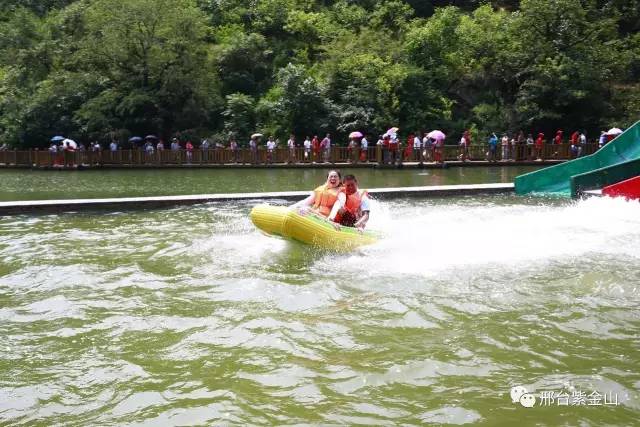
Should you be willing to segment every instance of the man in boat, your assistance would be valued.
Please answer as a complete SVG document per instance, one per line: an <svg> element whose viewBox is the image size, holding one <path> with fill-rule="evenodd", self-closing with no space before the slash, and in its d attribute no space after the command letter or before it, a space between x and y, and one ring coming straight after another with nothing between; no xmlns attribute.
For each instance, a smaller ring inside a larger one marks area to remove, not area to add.
<svg viewBox="0 0 640 427"><path fill-rule="evenodd" d="M291 208L298 209L298 212L303 215L310 211L326 218L329 216L338 198L338 196L341 192L341 175L339 171L332 170L327 174L327 179L325 184L318 187L306 198L292 205Z"/></svg>
<svg viewBox="0 0 640 427"><path fill-rule="evenodd" d="M336 229L340 229L340 226L354 227L362 232L364 229L369 219L370 207L370 202L366 190L358 190L358 181L354 175L345 175L343 183L343 187L337 197L337 199L328 217L329 220L334 221Z"/></svg>

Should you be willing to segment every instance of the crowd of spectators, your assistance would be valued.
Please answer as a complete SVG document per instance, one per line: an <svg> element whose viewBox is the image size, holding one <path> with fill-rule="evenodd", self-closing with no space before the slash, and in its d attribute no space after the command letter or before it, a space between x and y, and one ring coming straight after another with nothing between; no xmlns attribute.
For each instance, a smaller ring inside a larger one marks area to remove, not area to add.
<svg viewBox="0 0 640 427"><path fill-rule="evenodd" d="M332 147L336 146L329 132L321 138L317 135L305 137L300 143L294 134L290 134L285 146L279 139L272 136L264 138L262 134L257 133L252 135L247 144L249 157L243 156L241 146L235 138L230 138L227 145L220 142L213 143L204 138L197 146L190 139L182 140L174 137L167 148L163 139L151 135L145 138L133 137L125 147L112 140L105 148L99 142L77 143L68 139L53 141L48 150L54 158L64 151L89 151L100 153L105 149L115 153L124 147L144 153L148 157L168 150L176 156L183 154L187 163L192 163L194 150L200 150L203 154L215 151L229 150L231 163L243 162L272 164L276 159L276 150L286 154L284 160L288 163L332 163ZM576 158L586 155L588 140L585 132L576 130L566 140L563 130L559 129L552 138L547 138L543 132L525 134L523 130L515 133L490 134L485 144L479 143L472 151L473 141L471 130L463 130L457 145L457 159L464 162L470 160L507 161L540 160L547 158ZM382 154L377 159L381 164L395 165L405 162L444 162L445 134L439 131L424 132L410 132L403 141L395 131L378 135L375 145ZM355 131L346 144L347 161L353 163L370 161L370 136ZM603 131L598 140L598 147L602 147L615 136ZM6 149L6 143L0 149Z"/></svg>

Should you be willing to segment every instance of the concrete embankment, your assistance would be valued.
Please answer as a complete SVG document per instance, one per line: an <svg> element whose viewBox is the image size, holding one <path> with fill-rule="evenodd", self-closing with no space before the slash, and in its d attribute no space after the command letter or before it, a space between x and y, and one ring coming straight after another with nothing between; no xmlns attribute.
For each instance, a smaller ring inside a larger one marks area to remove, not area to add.
<svg viewBox="0 0 640 427"><path fill-rule="evenodd" d="M90 210L120 210L153 208L214 202L253 200L257 202L269 200L300 200L308 195L309 191L289 191L287 192L214 194L144 197L109 198L97 199L77 199L18 201L0 202L0 215L69 212L80 212ZM424 198L466 195L497 194L513 192L513 183L497 183L493 184L452 185L413 187L383 188L367 190L374 198L385 199L404 197L420 197Z"/></svg>

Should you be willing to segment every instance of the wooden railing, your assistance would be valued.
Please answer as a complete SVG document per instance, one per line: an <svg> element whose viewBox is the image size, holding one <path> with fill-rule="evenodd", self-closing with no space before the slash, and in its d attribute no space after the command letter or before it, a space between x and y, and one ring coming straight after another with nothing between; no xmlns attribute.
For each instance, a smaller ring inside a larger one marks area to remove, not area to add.
<svg viewBox="0 0 640 427"><path fill-rule="evenodd" d="M369 147L365 152L359 148L355 149L334 146L330 150L317 152L305 152L304 148L279 148L271 151L261 148L254 150L243 148L234 151L227 148L214 148L206 150L195 149L189 152L185 150L165 150L148 153L142 150L92 151L69 151L54 153L44 150L0 151L0 166L47 167L73 167L78 165L139 166L204 165L237 164L247 165L334 163L386 163L390 163L394 155L380 146ZM493 157L487 145L473 145L468 149L467 160L526 161L557 159L561 160L575 157L569 144L555 145L546 144L539 150L532 145L498 146ZM395 156L396 163L405 162L432 162L438 155L437 149L406 150L406 147L400 147ZM455 161L461 159L462 150L457 146L443 146L439 154L442 161ZM598 144L588 144L583 146L581 155L587 155L597 151Z"/></svg>

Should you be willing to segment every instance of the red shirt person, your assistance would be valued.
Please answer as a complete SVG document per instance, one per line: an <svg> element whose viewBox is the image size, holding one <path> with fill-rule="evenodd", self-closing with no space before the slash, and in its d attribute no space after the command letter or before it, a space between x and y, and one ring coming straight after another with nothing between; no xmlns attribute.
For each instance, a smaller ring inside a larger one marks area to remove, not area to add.
<svg viewBox="0 0 640 427"><path fill-rule="evenodd" d="M558 130L556 133L554 140L555 145L559 145L563 143L563 132L562 130Z"/></svg>
<svg viewBox="0 0 640 427"><path fill-rule="evenodd" d="M412 133L410 133L407 139L407 143L406 147L404 151L404 155L405 159L410 159L412 155L414 142L415 135Z"/></svg>
<svg viewBox="0 0 640 427"><path fill-rule="evenodd" d="M391 137L391 138L388 144L389 148L390 151L395 152L398 150L398 139L395 137Z"/></svg>
<svg viewBox="0 0 640 427"><path fill-rule="evenodd" d="M570 140L571 145L578 145L579 137L579 133L580 132L576 131L571 135Z"/></svg>
<svg viewBox="0 0 640 427"><path fill-rule="evenodd" d="M468 148L471 144L471 136L469 130L465 130L463 134L463 138L465 143L465 147Z"/></svg>

